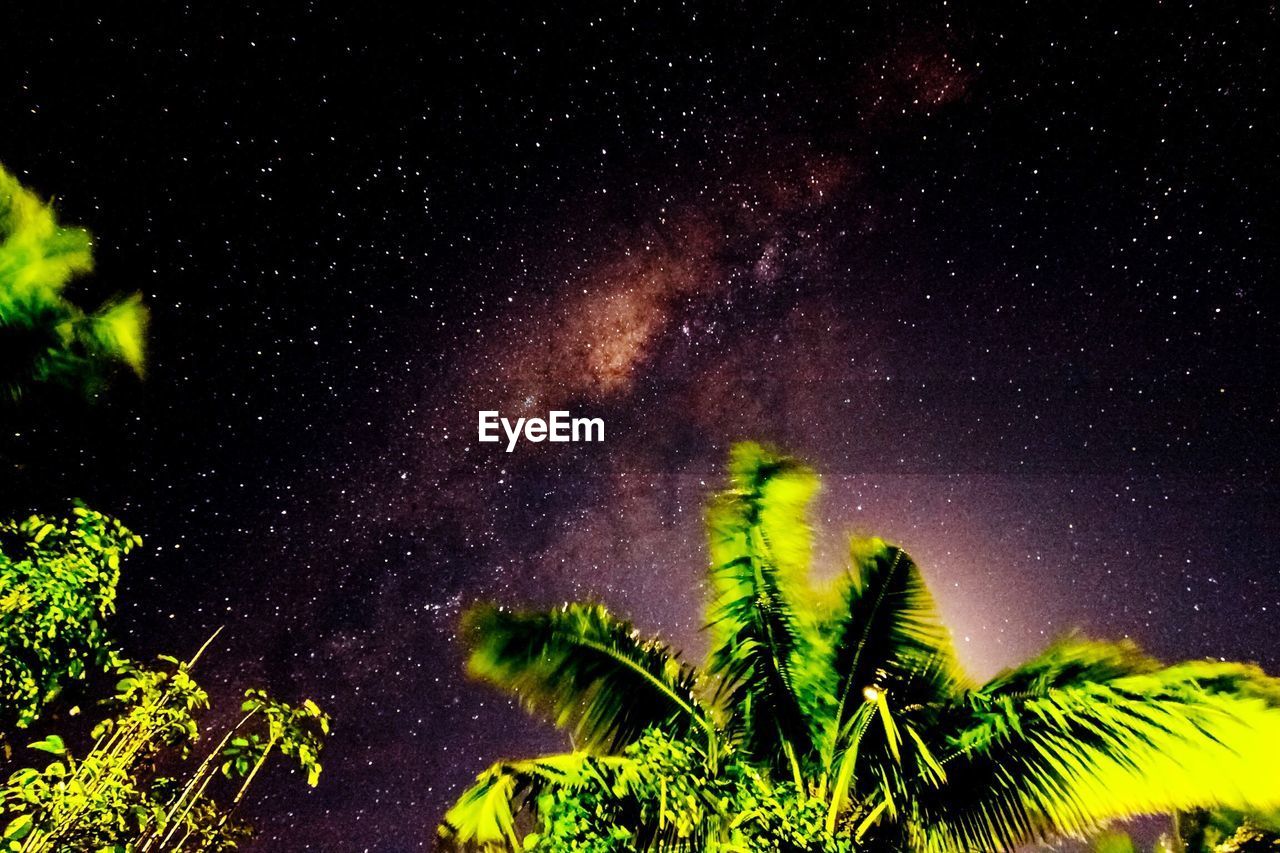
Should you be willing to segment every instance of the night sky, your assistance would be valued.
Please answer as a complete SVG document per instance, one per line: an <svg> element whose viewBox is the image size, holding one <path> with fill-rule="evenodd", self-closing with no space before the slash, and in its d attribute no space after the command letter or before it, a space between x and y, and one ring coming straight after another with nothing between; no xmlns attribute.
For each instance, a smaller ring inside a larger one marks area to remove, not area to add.
<svg viewBox="0 0 1280 853"><path fill-rule="evenodd" d="M823 475L821 572L836 572L847 532L874 532L904 544L923 565L970 669L987 676L1074 627L1106 637L1132 636L1158 656L1244 658L1280 672L1280 537L1276 369L1277 13L1272 3L895 4L891 5L585 4L579 9L474 3L412 16L388 4L107 4L93 13L62 3L10 4L0 15L0 161L97 237L98 272L78 290L85 302L140 288L154 313L147 380L122 380L96 405L50 404L4 418L0 499L7 512L61 511L75 495L142 532L147 547L126 562L118 630L131 654L191 653L217 625L227 626L201 671L224 710L253 683L289 699L313 696L337 721L319 789L278 768L251 809L265 851L429 849L443 808L490 761L564 747L564 739L463 674L458 613L478 598L528 606L597 598L698 657L703 646L701 508L734 439L765 439L809 459ZM560 408L605 419L605 444L478 444L477 410L527 417Z"/></svg>

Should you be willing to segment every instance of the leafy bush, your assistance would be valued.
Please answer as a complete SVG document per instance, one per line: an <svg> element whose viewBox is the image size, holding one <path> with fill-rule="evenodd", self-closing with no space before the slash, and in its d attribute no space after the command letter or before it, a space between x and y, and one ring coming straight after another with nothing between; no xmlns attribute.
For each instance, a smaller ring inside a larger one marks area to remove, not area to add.
<svg viewBox="0 0 1280 853"><path fill-rule="evenodd" d="M55 519L33 516L23 521L0 521L0 733L28 727L70 681L83 681L92 671L103 672L119 668L124 662L107 636L104 622L114 613L121 558L142 543L141 539L115 520L81 506L75 506L72 518Z"/></svg>
<svg viewBox="0 0 1280 853"><path fill-rule="evenodd" d="M330 719L311 699L292 707L255 688L246 692L239 721L197 759L192 756L202 736L197 717L209 707L209 697L190 674L200 654L186 662L162 655L160 667L141 667L124 657L110 640L104 625L114 610L121 558L142 542L118 521L78 505L70 519L49 520L36 515L22 522L0 522L0 732L12 770L0 792L4 848L15 853L70 851L230 850L249 834L249 827L233 817L262 768L277 755L294 760L313 787L321 774L320 753L330 730ZM73 749L56 732L28 745L29 753L53 755L44 765L13 757L12 735L35 725L70 683L91 689L91 674L116 679L108 715L92 729L85 750Z"/></svg>

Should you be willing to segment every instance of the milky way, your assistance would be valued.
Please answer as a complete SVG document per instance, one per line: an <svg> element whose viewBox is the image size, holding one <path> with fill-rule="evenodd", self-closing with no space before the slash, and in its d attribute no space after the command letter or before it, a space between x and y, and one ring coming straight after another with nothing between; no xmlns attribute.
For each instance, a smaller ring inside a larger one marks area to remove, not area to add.
<svg viewBox="0 0 1280 853"><path fill-rule="evenodd" d="M808 8L464 9L421 22L387 9L155 11L142 20L25 10L7 26L0 160L96 235L101 294L142 289L152 309L153 362L145 383L123 382L93 409L41 412L4 430L4 504L16 513L81 496L145 534L148 548L127 566L120 629L134 654L189 651L224 624L204 677L223 702L253 682L322 701L338 722L320 788L310 793L280 772L253 807L263 850L428 849L443 807L489 761L563 747L562 737L464 675L458 614L479 598L521 607L595 598L697 656L703 646L701 509L733 440L768 440L809 459L823 475L819 573L837 572L848 532L873 532L905 544L923 566L970 669L988 675L1069 630L1136 639L1160 657L1224 656L1280 667L1277 496L1275 253L1274 11L1091 4L983 12L915 2L822 15ZM541 416L554 407L605 419L605 444L478 444L476 411Z"/></svg>

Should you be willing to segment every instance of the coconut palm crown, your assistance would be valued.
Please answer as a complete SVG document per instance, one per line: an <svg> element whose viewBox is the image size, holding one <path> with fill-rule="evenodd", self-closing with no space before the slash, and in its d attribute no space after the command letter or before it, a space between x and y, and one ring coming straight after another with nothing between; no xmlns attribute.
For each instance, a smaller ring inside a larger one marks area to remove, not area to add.
<svg viewBox="0 0 1280 853"><path fill-rule="evenodd" d="M0 165L0 403L18 401L36 387L48 383L75 387L90 395L103 385L113 366L124 364L141 376L145 365L145 335L149 315L139 292L113 299L88 312L67 298L72 280L93 268L91 235L83 229L59 224L53 208L21 184Z"/></svg>
<svg viewBox="0 0 1280 853"><path fill-rule="evenodd" d="M807 466L749 442L731 452L728 488L713 499L708 514L711 600L706 613L711 649L696 670L660 641L642 639L632 626L596 604L572 604L547 612L518 612L481 605L464 620L473 674L511 692L571 734L577 751L559 756L499 763L481 775L446 816L439 833L445 845L475 849L919 850L928 852L1003 850L1065 836L1084 836L1113 820L1198 807L1269 809L1280 804L1280 684L1251 665L1206 660L1163 666L1128 643L1069 638L981 685L963 673L920 570L903 549L876 539L853 541L848 569L826 586L810 582L812 535L805 514L819 483ZM599 845L548 844L546 824L567 799L577 798L613 825ZM808 829L769 830L789 815L801 815Z"/></svg>

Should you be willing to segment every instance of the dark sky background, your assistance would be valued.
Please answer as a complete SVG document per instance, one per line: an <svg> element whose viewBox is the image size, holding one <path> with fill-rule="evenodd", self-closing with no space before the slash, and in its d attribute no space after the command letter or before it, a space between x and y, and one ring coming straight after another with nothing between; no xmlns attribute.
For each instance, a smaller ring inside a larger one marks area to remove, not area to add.
<svg viewBox="0 0 1280 853"><path fill-rule="evenodd" d="M836 571L845 532L876 532L905 544L925 567L969 667L986 676L1070 629L1135 638L1158 656L1246 658L1280 671L1276 267L1276 6L1266 3L793 4L585 4L579 8L473 3L411 15L389 4L106 4L95 11L57 3L8 4L0 16L0 161L96 235L99 270L78 289L87 302L140 287L153 311L149 376L120 382L100 404L5 415L0 495L8 511L60 510L76 495L141 531L148 547L127 562L118 627L133 654L189 653L223 624L203 677L226 708L250 684L321 702L337 719L318 790L277 769L252 807L263 851L429 849L443 807L490 761L564 745L505 698L465 679L455 631L460 610L479 598L526 606L595 597L696 655L701 649L701 506L734 439L771 440L811 460L822 473L823 573ZM474 423L481 407L520 417L562 407L605 418L604 445L479 445Z"/></svg>

